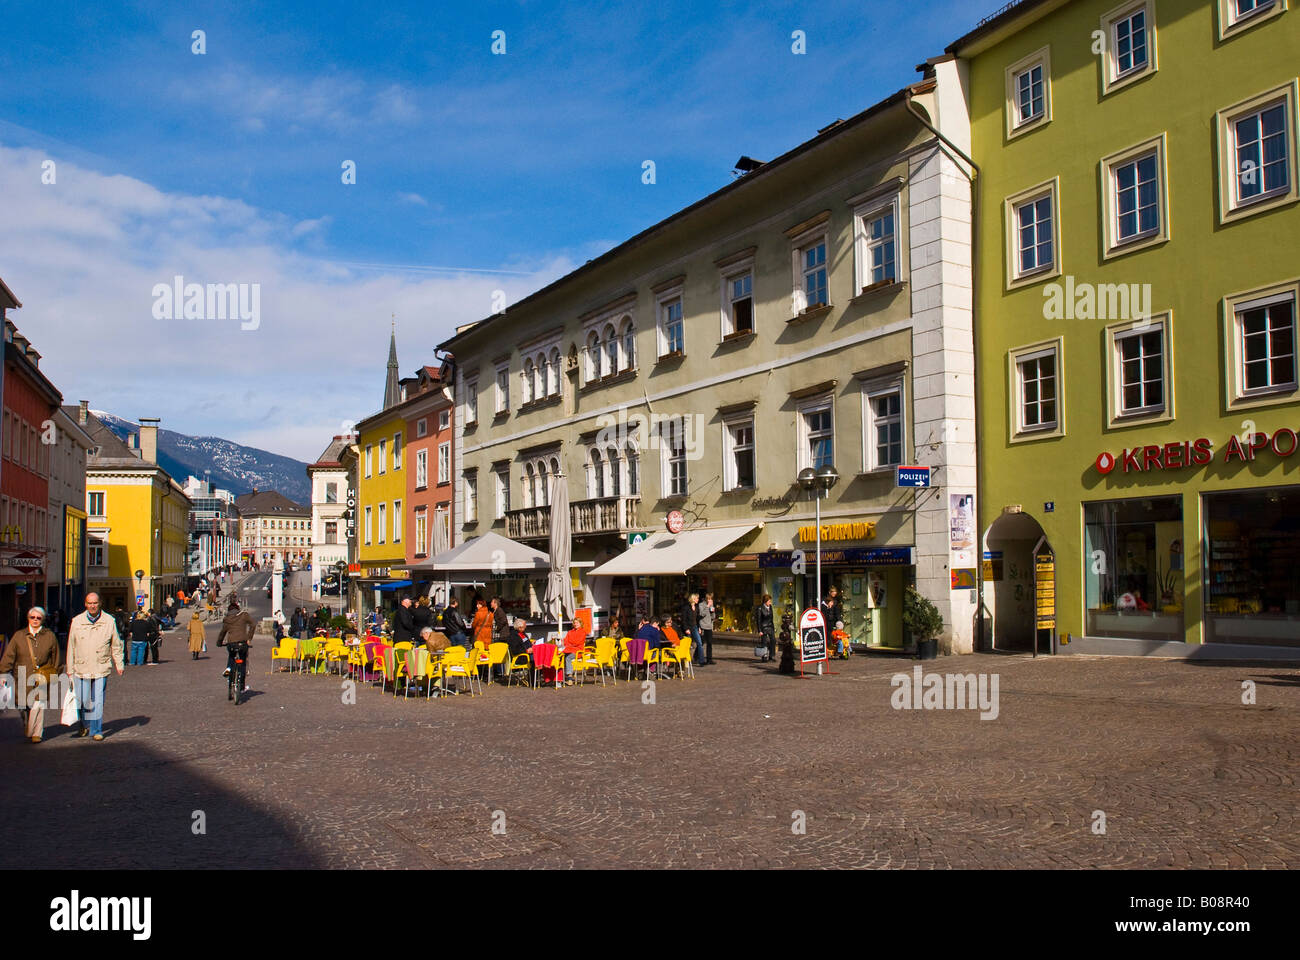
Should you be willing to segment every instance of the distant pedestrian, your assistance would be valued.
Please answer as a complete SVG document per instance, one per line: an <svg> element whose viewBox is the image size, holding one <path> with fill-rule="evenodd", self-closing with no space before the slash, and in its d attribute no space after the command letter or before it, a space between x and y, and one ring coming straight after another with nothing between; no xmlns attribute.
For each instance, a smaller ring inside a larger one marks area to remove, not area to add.
<svg viewBox="0 0 1300 960"><path fill-rule="evenodd" d="M412 603L410 597L404 597L395 613L393 635L394 643L413 642L416 636L414 616L411 609Z"/></svg>
<svg viewBox="0 0 1300 960"><path fill-rule="evenodd" d="M113 618L102 615L100 596L92 591L85 598L85 612L73 618L70 625L67 658L67 673L74 681L80 717L79 737L90 735L94 741L101 741L107 678L111 669L115 669L119 677L124 671L122 641Z"/></svg>
<svg viewBox="0 0 1300 960"><path fill-rule="evenodd" d="M704 599L700 601L697 607L697 615L701 641L705 648L706 654L705 665L715 665L712 650L712 644L715 616L715 609L712 593L706 593Z"/></svg>
<svg viewBox="0 0 1300 960"><path fill-rule="evenodd" d="M762 658L762 662L775 661L775 625L771 594L764 594L761 603L755 610L755 624L760 637L760 645L765 645L767 652Z"/></svg>
<svg viewBox="0 0 1300 960"><path fill-rule="evenodd" d="M45 706L51 702L53 690L58 688L52 682L59 673L60 657L56 634L45 626L45 610L35 605L27 613L27 626L13 635L0 658L0 675L16 675L21 681L10 680L14 685L15 704L24 716L26 736L31 743L40 743L43 737ZM33 687L33 678L40 678Z"/></svg>
<svg viewBox="0 0 1300 960"><path fill-rule="evenodd" d="M204 627L197 608L192 614L188 627L189 635L189 642L188 646L194 660L199 659L199 653L203 651L205 639Z"/></svg>

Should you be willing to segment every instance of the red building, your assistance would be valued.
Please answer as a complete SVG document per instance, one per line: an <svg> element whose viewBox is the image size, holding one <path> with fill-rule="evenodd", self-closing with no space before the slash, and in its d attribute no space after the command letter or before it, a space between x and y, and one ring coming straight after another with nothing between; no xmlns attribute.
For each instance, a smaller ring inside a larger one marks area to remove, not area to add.
<svg viewBox="0 0 1300 960"><path fill-rule="evenodd" d="M415 376L401 381L405 396L402 413L406 426L405 446L408 468L404 525L409 534L405 548L407 564L413 564L454 546L452 509L453 493L452 473L453 453L453 401L448 391L443 388L438 368L424 365Z"/></svg>
<svg viewBox="0 0 1300 960"><path fill-rule="evenodd" d="M62 395L38 369L40 354L5 316L3 340L2 418L0 427L0 633L10 635L24 624L27 607L42 604L46 595L45 571L51 525L49 517L49 482L51 438L55 437L53 418L62 401ZM0 313L22 305L0 280Z"/></svg>

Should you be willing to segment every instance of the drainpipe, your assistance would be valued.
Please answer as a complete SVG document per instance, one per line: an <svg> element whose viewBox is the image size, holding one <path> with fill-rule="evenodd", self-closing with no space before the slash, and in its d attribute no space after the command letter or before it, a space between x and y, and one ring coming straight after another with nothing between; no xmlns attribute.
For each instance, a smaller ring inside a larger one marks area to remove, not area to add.
<svg viewBox="0 0 1300 960"><path fill-rule="evenodd" d="M979 195L978 184L981 173L979 165L934 126L914 105L912 90L909 86L905 95L905 106L918 122L945 146L959 156L971 168L968 177L972 185L971 204L971 255L972 265L971 288L972 303L971 310L973 367L972 382L974 401L975 442L977 455L976 470L976 578L977 612L979 623L978 641L982 649L984 642L984 616L986 609L983 594L983 580L982 576L984 544L982 463L980 456L980 368L979 339L977 333L979 261Z"/></svg>

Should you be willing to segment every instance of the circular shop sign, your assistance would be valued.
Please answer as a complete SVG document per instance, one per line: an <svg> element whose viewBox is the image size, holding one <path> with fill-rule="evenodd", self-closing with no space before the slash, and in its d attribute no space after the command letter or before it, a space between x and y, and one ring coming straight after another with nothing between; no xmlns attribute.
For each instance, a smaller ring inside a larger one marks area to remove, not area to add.
<svg viewBox="0 0 1300 960"><path fill-rule="evenodd" d="M667 530L671 533L676 534L681 532L684 527L684 517L681 511L677 510L673 510L667 514L666 523Z"/></svg>
<svg viewBox="0 0 1300 960"><path fill-rule="evenodd" d="M1103 452L1097 458L1095 462L1096 468L1098 472L1104 475L1109 473L1114 469L1116 462L1114 455L1108 452Z"/></svg>

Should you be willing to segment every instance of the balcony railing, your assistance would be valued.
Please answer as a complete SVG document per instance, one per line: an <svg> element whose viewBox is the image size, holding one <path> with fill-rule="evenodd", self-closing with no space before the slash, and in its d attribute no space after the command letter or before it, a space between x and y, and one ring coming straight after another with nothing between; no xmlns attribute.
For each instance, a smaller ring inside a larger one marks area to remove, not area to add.
<svg viewBox="0 0 1300 960"><path fill-rule="evenodd" d="M570 503L570 527L573 535L616 534L634 531L639 527L639 497L619 496L576 501ZM517 540L545 539L550 536L551 506L542 506L509 511L506 515L508 537Z"/></svg>

